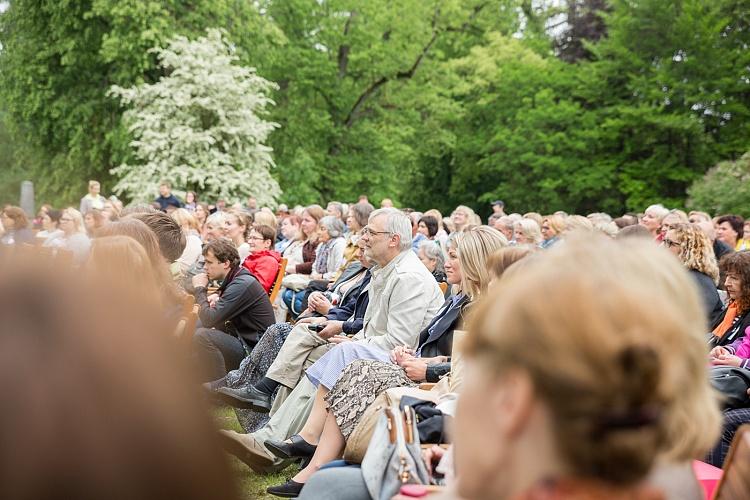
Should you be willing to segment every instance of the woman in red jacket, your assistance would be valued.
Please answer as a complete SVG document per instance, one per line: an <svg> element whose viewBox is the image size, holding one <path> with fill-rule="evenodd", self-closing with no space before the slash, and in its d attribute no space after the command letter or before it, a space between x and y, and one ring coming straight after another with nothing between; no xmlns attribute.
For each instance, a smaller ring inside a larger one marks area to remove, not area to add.
<svg viewBox="0 0 750 500"><path fill-rule="evenodd" d="M255 224L249 234L248 239L248 243L250 247L250 253L243 263L243 265L260 283L268 294L273 286L278 272L279 263L281 259L281 255L272 249L274 244L276 232L272 227L262 224Z"/></svg>

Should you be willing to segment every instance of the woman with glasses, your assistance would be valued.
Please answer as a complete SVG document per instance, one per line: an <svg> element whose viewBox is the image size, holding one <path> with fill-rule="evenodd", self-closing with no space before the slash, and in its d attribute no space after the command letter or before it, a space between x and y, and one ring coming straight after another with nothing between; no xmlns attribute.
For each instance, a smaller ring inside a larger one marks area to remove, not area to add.
<svg viewBox="0 0 750 500"><path fill-rule="evenodd" d="M255 224L250 231L248 238L248 242L250 249L250 253L242 264L260 283L268 294L274 284L278 271L281 255L273 249L276 232L272 227L264 224Z"/></svg>
<svg viewBox="0 0 750 500"><path fill-rule="evenodd" d="M69 207L63 211L60 220L59 227L64 233L63 237L53 240L49 246L60 248L73 253L74 262L79 263L83 263L88 257L91 243L89 237L87 236L82 214L76 209Z"/></svg>
<svg viewBox="0 0 750 500"><path fill-rule="evenodd" d="M677 225L681 224L685 224L689 223L689 220L687 214L681 210L673 209L675 210L670 210L668 214L664 217L660 231L663 239L666 234L670 229L674 229Z"/></svg>
<svg viewBox="0 0 750 500"><path fill-rule="evenodd" d="M661 244L679 259L682 264L689 272L699 290L707 316L707 321L711 326L721 317L723 305L718 294L716 286L719 278L719 271L714 254L711 242L705 234L698 228L689 224L674 224L666 231ZM666 216L666 222L670 216Z"/></svg>
<svg viewBox="0 0 750 500"><path fill-rule="evenodd" d="M725 288L729 298L729 302L722 315L713 326L712 334L710 338L711 347L728 345L744 336L746 330L750 325L750 252L736 252L724 256L720 262L720 270L725 276Z"/></svg>

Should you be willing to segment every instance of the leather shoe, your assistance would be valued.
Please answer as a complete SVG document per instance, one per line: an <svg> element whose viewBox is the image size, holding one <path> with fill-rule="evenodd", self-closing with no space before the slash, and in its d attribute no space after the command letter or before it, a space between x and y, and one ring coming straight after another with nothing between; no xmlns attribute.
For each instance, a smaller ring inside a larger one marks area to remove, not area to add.
<svg viewBox="0 0 750 500"><path fill-rule="evenodd" d="M273 454L278 457L283 459L296 458L303 458L312 457L317 447L318 446L307 443L300 435L295 434L286 441L266 440L264 443L266 448Z"/></svg>
<svg viewBox="0 0 750 500"><path fill-rule="evenodd" d="M261 391L250 385L244 388L236 389L225 387L217 389L217 396L225 403L232 407L250 409L257 412L264 413L269 413L272 405L272 397L266 393Z"/></svg>
<svg viewBox="0 0 750 500"><path fill-rule="evenodd" d="M236 457L254 471L261 474L276 472L285 468L289 465L289 461L283 461L275 458L256 441L252 435L248 434L241 434L231 430L227 430L221 429L219 433L220 442L225 451Z"/></svg>
<svg viewBox="0 0 750 500"><path fill-rule="evenodd" d="M294 498L298 497L304 486L304 483L298 483L290 479L286 483L279 485L268 487L266 491L270 494L281 497L290 498Z"/></svg>

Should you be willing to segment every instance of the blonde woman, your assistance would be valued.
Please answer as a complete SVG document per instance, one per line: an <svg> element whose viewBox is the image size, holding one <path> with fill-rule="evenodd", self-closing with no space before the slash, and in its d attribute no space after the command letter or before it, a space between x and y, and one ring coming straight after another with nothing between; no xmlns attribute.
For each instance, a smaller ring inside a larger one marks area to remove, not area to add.
<svg viewBox="0 0 750 500"><path fill-rule="evenodd" d="M81 263L85 261L88 256L91 244L84 225L83 217L79 211L74 208L70 207L63 210L58 227L64 232L64 237L53 240L50 246L54 246L72 252L74 258L74 262Z"/></svg>
<svg viewBox="0 0 750 500"><path fill-rule="evenodd" d="M253 218L250 214L241 210L231 210L226 212L225 223L225 236L233 242L238 251L241 263L250 254L250 247L247 241L250 232L252 228Z"/></svg>
<svg viewBox="0 0 750 500"><path fill-rule="evenodd" d="M617 244L597 236L573 241L524 267L523 273L510 273L475 312L463 350L466 368L455 420L455 469L458 474L455 495L462 498L621 498L662 499L663 492L643 481L658 464L674 464L689 473L689 462L711 448L721 422L718 406L708 384L703 316L692 284L675 260L648 242L628 241Z"/></svg>
<svg viewBox="0 0 750 500"><path fill-rule="evenodd" d="M276 232L278 225L278 220L275 214L267 207L263 207L261 210L257 211L253 214L254 219L254 223L266 225L272 227Z"/></svg>
<svg viewBox="0 0 750 500"><path fill-rule="evenodd" d="M713 324L722 314L723 305L718 294L716 285L719 279L719 269L714 255L712 243L704 233L697 227L687 223L673 225L665 234L662 241L662 245L679 259L682 264L689 272L700 292L709 324Z"/></svg>
<svg viewBox="0 0 750 500"><path fill-rule="evenodd" d="M186 245L182 254L177 260L182 272L184 272L197 261L201 254L202 244L199 232L199 225L197 220L193 214L184 208L180 208L173 211L170 215L180 226L186 239Z"/></svg>
<svg viewBox="0 0 750 500"><path fill-rule="evenodd" d="M645 211L639 223L648 229L652 236L656 241L660 242L662 237L661 230L663 219L669 214L669 210L660 204L655 204L649 206Z"/></svg>
<svg viewBox="0 0 750 500"><path fill-rule="evenodd" d="M344 342L330 350L307 370L306 375L318 388L313 408L302 431L285 442L267 441L266 448L281 457L312 456L310 464L286 483L268 489L269 494L299 493L307 479L322 465L338 457L343 450L346 440L368 407L380 393L391 387L412 386L421 381L436 381L450 369L447 360L451 353L453 331L462 323L467 307L487 290L491 277L487 269L487 257L507 245L505 238L497 231L487 226L466 229L451 236L449 243L449 253L445 266L448 283L458 287L458 293L448 299L419 337L419 345L415 351L409 346L400 346L390 352L360 342Z"/></svg>
<svg viewBox="0 0 750 500"><path fill-rule="evenodd" d="M454 228L451 232L458 232L462 230L467 226L471 224L475 224L475 212L470 208L463 205L459 205L453 211L450 218Z"/></svg>
<svg viewBox="0 0 750 500"><path fill-rule="evenodd" d="M563 217L556 215L549 215L542 219L540 228L543 239L543 241L540 246L544 249L551 247L559 241L561 234L565 231L566 227L565 221Z"/></svg>
<svg viewBox="0 0 750 500"><path fill-rule="evenodd" d="M514 223L514 239L517 245L524 245L539 246L542 241L542 234L539 226L535 220L528 218L524 218Z"/></svg>

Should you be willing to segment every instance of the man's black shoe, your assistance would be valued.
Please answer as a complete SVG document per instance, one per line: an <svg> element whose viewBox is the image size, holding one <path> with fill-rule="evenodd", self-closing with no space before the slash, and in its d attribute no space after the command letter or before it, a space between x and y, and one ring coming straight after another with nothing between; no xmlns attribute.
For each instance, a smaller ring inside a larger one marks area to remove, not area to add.
<svg viewBox="0 0 750 500"><path fill-rule="evenodd" d="M218 396L224 403L236 408L240 408L251 409L257 412L266 413L270 411L272 404L272 397L250 385L245 388L237 389L226 387L219 388L217 391Z"/></svg>
<svg viewBox="0 0 750 500"><path fill-rule="evenodd" d="M298 497L301 491L304 486L304 483L298 483L290 479L286 483L270 487L267 488L267 493L277 496L281 497L290 498L294 498Z"/></svg>
<svg viewBox="0 0 750 500"><path fill-rule="evenodd" d="M287 459L292 458L305 458L312 457L317 447L318 446L307 443L300 435L296 434L287 439L290 442L284 441L266 440L264 443L265 447L273 454L279 458Z"/></svg>

